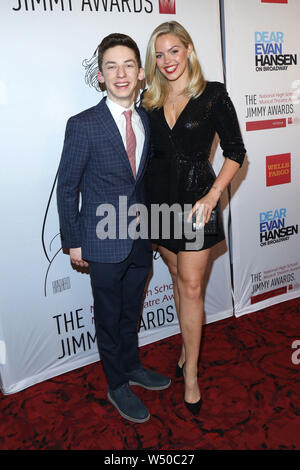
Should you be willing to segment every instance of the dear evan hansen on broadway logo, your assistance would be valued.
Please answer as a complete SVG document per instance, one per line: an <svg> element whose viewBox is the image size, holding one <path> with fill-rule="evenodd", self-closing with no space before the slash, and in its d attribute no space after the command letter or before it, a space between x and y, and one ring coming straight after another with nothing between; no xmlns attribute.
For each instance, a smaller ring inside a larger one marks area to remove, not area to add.
<svg viewBox="0 0 300 470"><path fill-rule="evenodd" d="M255 61L256 71L286 71L289 66L297 65L297 54L291 53L286 53L285 46L285 33L278 31L274 31L270 32L266 31L262 31L258 32L255 32Z"/></svg>
<svg viewBox="0 0 300 470"><path fill-rule="evenodd" d="M269 210L265 212L260 212L259 217L260 241L260 246L262 247L279 243L280 242L288 241L290 237L298 234L298 225L292 225L288 226L286 222L287 220L287 208L278 208L280 209Z"/></svg>

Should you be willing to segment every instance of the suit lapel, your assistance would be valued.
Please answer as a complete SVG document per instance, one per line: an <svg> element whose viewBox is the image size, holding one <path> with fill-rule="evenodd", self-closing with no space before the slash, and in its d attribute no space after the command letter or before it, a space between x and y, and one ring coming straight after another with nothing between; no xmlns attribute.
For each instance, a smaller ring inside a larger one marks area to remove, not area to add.
<svg viewBox="0 0 300 470"><path fill-rule="evenodd" d="M132 177L133 181L137 181L141 176L143 172L145 165L148 153L149 137L150 132L148 122L144 112L137 108L136 109L141 119L143 126L144 126L145 136L144 144L136 180L134 178L124 144L118 128L106 103L106 98L103 98L97 106L95 107L97 119L101 125L101 127L111 142L113 147L116 149L117 155L120 155L121 159Z"/></svg>
<svg viewBox="0 0 300 470"><path fill-rule="evenodd" d="M123 142L121 135L118 128L106 103L106 98L103 98L100 102L96 107L96 115L98 120L101 124L102 129L110 140L117 153L128 170L133 180L134 180L129 160Z"/></svg>
<svg viewBox="0 0 300 470"><path fill-rule="evenodd" d="M144 126L145 136L144 144L142 153L139 167L136 179L138 180L142 174L144 169L148 154L149 136L150 133L149 126L148 122L146 118L145 113L138 108L136 106L136 111L137 111L141 119L143 126Z"/></svg>

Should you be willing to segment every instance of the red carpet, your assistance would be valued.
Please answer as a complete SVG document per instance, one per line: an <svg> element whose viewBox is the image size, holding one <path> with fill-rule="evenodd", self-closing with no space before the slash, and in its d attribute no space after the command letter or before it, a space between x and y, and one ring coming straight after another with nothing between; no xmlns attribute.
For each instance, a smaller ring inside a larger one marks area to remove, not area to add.
<svg viewBox="0 0 300 470"><path fill-rule="evenodd" d="M300 364L292 364L293 340L300 340L300 299L295 299L240 318L230 318L204 327L199 374L199 381L203 398L203 406L198 419L191 416L183 404L183 386L182 379L173 382L168 390L159 392L147 391L134 386L137 395L143 399L151 414L151 420L143 424L132 424L122 419L106 398L106 386L101 363L96 363L36 385L14 395L0 397L0 450L28 449L95 450L140 449L157 450L230 449L234 450L285 449L300 449ZM146 366L158 369L172 376L180 349L180 339L178 335L141 348L141 355Z"/></svg>

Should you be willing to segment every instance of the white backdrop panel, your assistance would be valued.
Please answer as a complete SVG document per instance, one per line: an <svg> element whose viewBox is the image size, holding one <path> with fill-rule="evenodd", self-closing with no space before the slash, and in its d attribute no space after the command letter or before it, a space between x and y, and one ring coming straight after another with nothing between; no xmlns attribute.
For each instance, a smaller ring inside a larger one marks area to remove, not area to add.
<svg viewBox="0 0 300 470"><path fill-rule="evenodd" d="M2 298L1 302L0 345L5 346L5 355L0 356L1 391L7 394L16 392L43 380L98 360L93 319L93 304L89 276L75 271L70 265L68 258L61 250L54 184L61 153L66 122L69 117L95 104L101 99L101 94L85 85L82 61L91 57L97 45L104 36L114 31L132 35L138 44L144 57L148 39L153 29L163 21L175 19L182 23L192 36L207 79L222 81L221 46L219 24L219 1L197 0L165 2L156 0L103 1L91 0L9 0L0 4L1 21L0 37L2 45L0 79L2 196L0 204L2 226L3 266L1 273ZM142 345L179 332L170 277L162 260L154 261L154 273L146 295L139 337ZM206 308L206 323L232 315L228 252L224 243L212 270L207 289ZM221 167L222 157L218 149L214 162L216 168ZM176 14L162 14L164 7L176 7ZM226 224L227 208L224 214Z"/></svg>
<svg viewBox="0 0 300 470"><path fill-rule="evenodd" d="M235 101L248 155L248 160L233 184L234 193L232 204L233 250L235 310L237 316L257 310L296 297L300 296L300 241L298 228L299 224L299 179L300 173L299 140L300 109L298 93L300 73L299 61L300 55L299 32L300 2L296 0L285 2L264 2L260 0L225 0L226 60L227 86Z"/></svg>

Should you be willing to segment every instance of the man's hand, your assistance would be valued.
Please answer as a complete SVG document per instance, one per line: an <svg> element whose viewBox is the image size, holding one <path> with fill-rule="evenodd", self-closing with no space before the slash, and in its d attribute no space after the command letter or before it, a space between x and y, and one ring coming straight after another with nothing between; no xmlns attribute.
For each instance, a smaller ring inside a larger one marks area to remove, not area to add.
<svg viewBox="0 0 300 470"><path fill-rule="evenodd" d="M83 267L87 267L89 266L87 262L82 259L82 254L81 247L77 248L70 248L69 252L70 256L71 263L77 266Z"/></svg>

